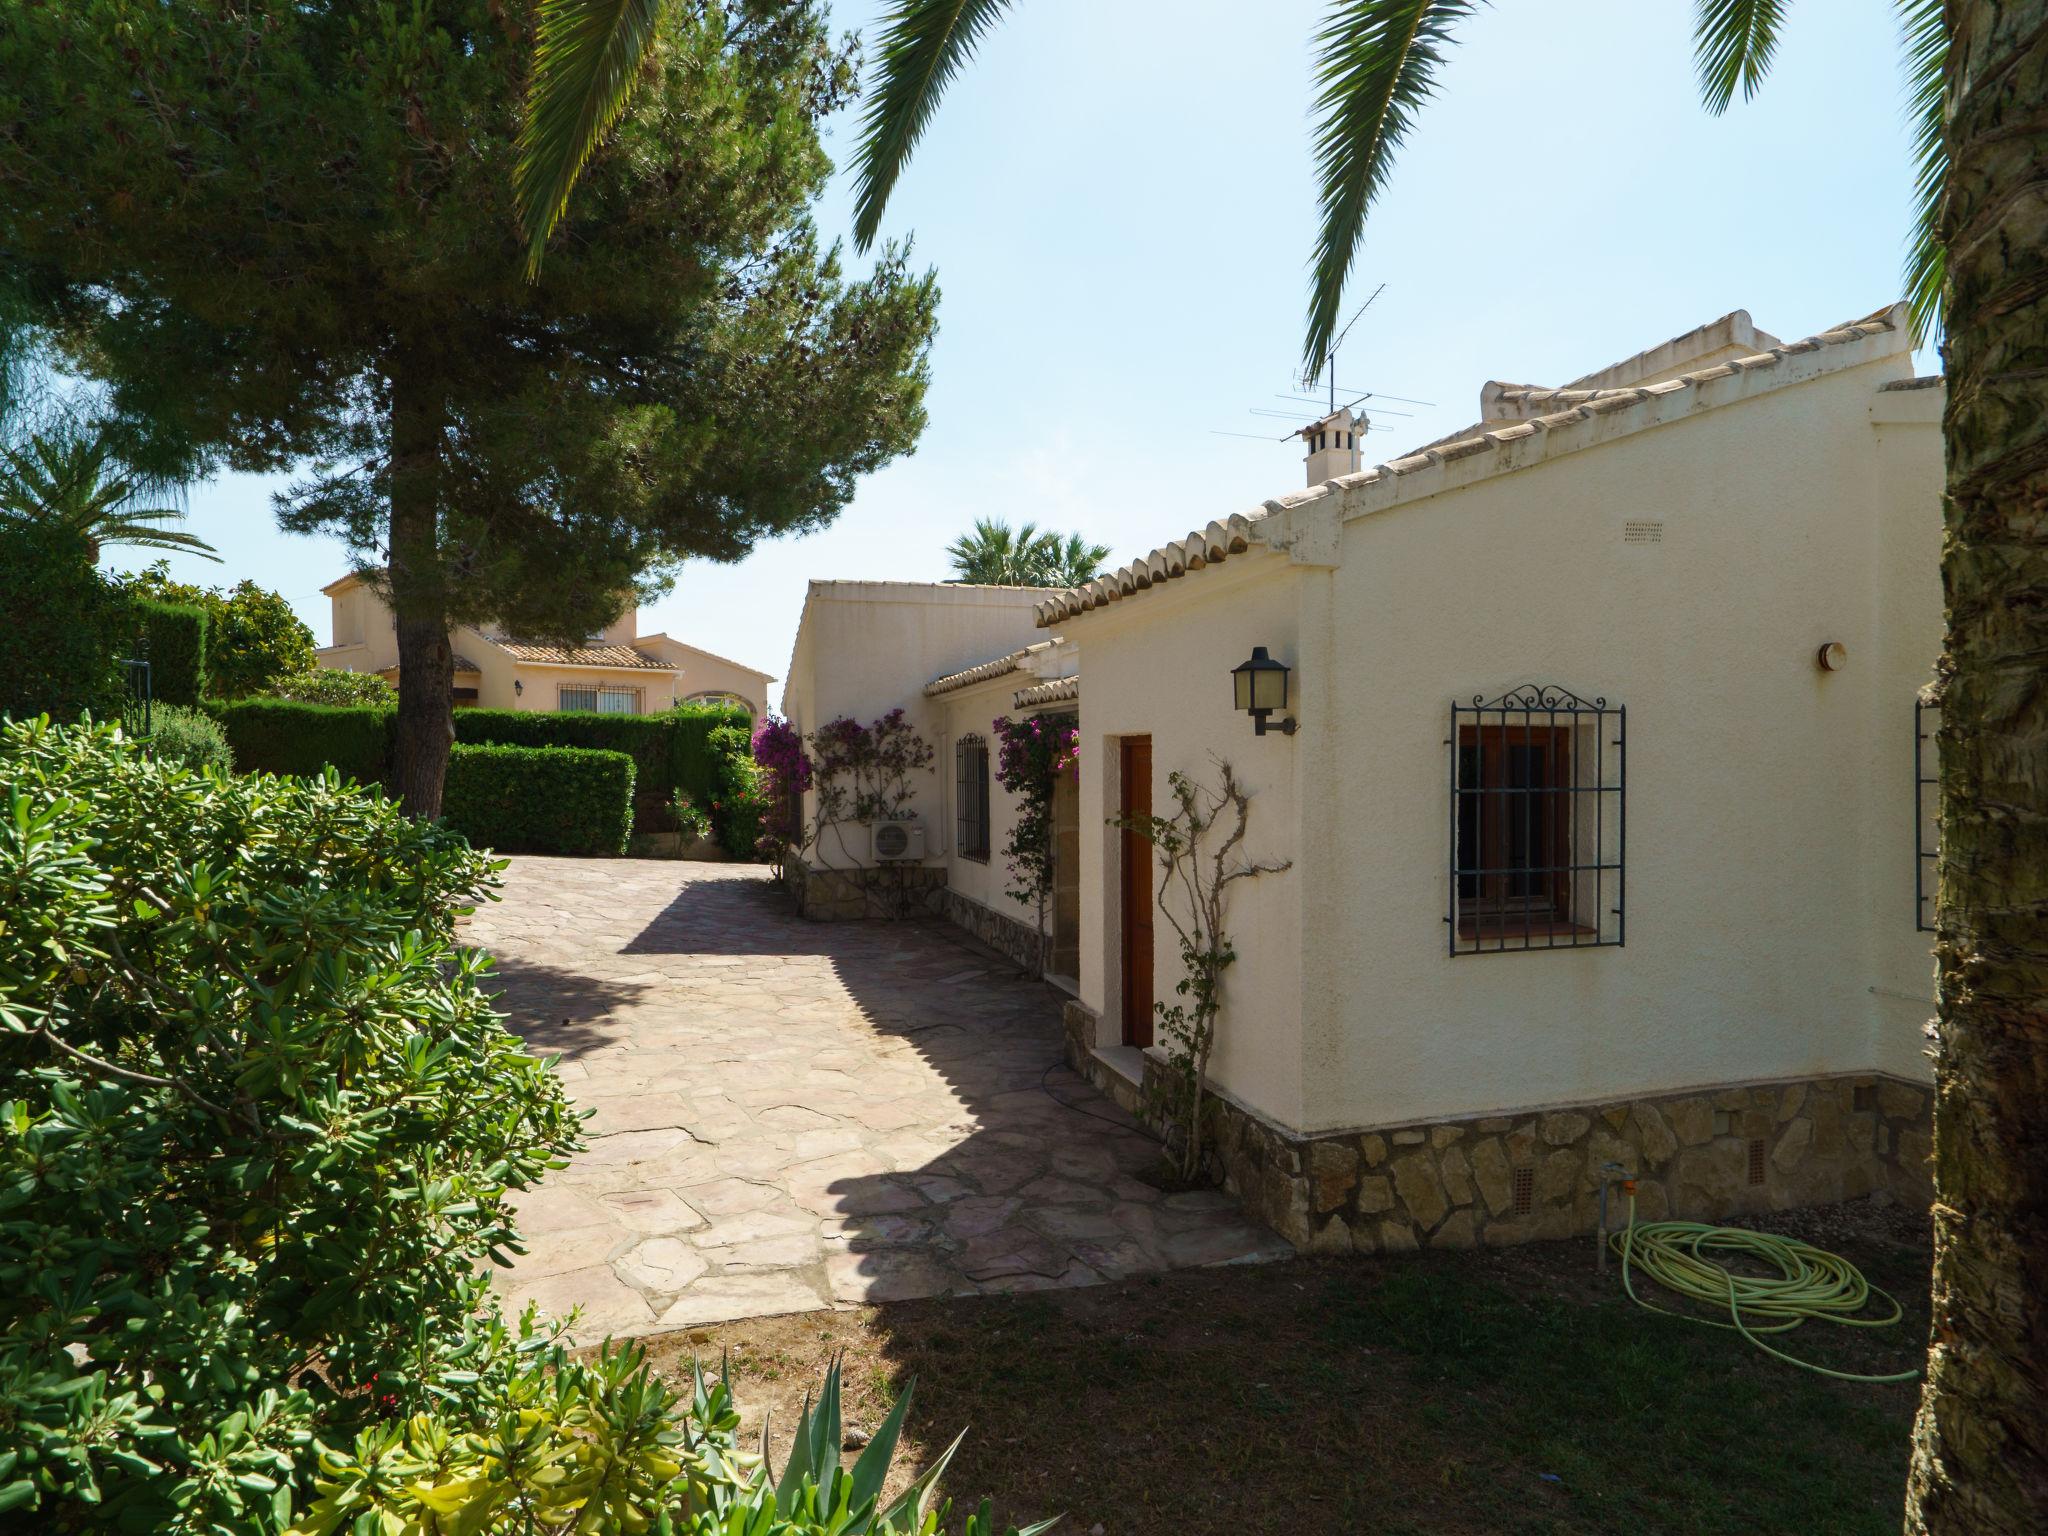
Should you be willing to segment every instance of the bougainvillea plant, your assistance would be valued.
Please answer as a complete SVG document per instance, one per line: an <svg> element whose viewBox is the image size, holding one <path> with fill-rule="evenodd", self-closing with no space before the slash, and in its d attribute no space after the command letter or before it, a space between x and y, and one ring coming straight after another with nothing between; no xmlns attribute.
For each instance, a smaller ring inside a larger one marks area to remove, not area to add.
<svg viewBox="0 0 2048 1536"><path fill-rule="evenodd" d="M1077 772L1079 729L1074 715L1039 715L1016 720L998 716L992 727L998 742L995 778L1018 802L1016 820L1004 851L1010 882L1007 893L1014 900L1037 909L1043 930L1043 905L1052 888L1054 854L1053 803L1056 781L1063 775Z"/></svg>
<svg viewBox="0 0 2048 1536"><path fill-rule="evenodd" d="M902 819L915 792L912 774L931 771L936 753L899 707L864 725L851 717L834 718L803 737L786 720L765 721L754 737L754 759L773 788L766 788L771 809L762 840L762 853L778 862L817 844L827 832L846 822L863 823ZM807 827L801 817L801 796L812 789L816 793L815 814Z"/></svg>

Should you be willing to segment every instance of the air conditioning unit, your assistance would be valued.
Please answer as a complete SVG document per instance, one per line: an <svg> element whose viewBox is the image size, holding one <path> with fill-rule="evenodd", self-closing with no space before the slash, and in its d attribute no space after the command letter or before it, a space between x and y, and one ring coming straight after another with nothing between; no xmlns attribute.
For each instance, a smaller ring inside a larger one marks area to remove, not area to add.
<svg viewBox="0 0 2048 1536"><path fill-rule="evenodd" d="M907 820L870 823L870 850L872 859L877 862L908 861L922 860L926 854L926 830L921 820Z"/></svg>

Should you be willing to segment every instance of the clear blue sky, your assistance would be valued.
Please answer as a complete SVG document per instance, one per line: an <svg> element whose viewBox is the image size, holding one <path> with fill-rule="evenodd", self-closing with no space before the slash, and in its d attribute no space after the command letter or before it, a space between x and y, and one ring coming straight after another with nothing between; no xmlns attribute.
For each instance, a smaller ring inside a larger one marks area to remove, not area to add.
<svg viewBox="0 0 2048 1536"><path fill-rule="evenodd" d="M1249 413L1292 386L1314 212L1309 141L1311 37L1322 6L1302 0L1191 0L1172 6L1024 0L954 87L889 209L888 233L911 234L943 286L926 432L918 452L872 477L826 532L764 546L737 567L695 563L641 622L781 675L809 578L943 579L945 545L979 514L1084 531L1124 560L1303 481L1298 446L1217 434L1286 431L1288 422ZM1909 214L1909 154L1891 9L1862 0L1800 0L1763 96L1714 120L1697 106L1683 0L1503 0L1473 21L1397 170L1353 277L1354 299L1387 285L1340 355L1340 383L1436 403L1376 418L1368 463L1473 421L1482 380L1560 383L1738 307L1790 340L1896 299ZM317 589L346 569L338 544L278 532L263 479L232 476L191 490L189 527L221 548L225 566L175 559L178 575L207 583L254 579L285 594L326 644L329 612ZM850 227L843 175L820 211L828 235ZM839 122L831 141L836 159L850 160L853 123ZM845 4L836 22L860 27L879 6Z"/></svg>

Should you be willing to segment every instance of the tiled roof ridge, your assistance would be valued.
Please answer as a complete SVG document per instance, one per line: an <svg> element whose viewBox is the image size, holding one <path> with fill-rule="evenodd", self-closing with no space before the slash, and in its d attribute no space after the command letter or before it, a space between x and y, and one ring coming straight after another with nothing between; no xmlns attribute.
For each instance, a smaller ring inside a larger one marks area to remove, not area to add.
<svg viewBox="0 0 2048 1536"><path fill-rule="evenodd" d="M1080 691L1080 679L1078 674L1052 680L1019 690L1013 696L1013 707L1023 709L1051 703L1078 700Z"/></svg>
<svg viewBox="0 0 2048 1536"><path fill-rule="evenodd" d="M924 697L937 697L955 690L1012 673L1020 669L1031 656L1041 653L1060 643L1056 638L1037 642L1009 654L933 679L923 687Z"/></svg>
<svg viewBox="0 0 2048 1536"><path fill-rule="evenodd" d="M1872 315L1763 352L1717 364L1652 384L1604 389L1532 391L1559 408L1534 417L1437 444L1389 462L1264 502L1258 509L1219 520L1112 573L1048 599L1034 610L1040 628L1105 606L1265 544L1259 526L1273 516L1364 487L1379 485L1488 452L1500 455L1521 441L1550 435L1584 421L1648 408L1691 390L1692 398L1679 411L1704 408L1700 387L1722 379L1766 373L1788 360L1904 329L1908 307L1898 303Z"/></svg>
<svg viewBox="0 0 2048 1536"><path fill-rule="evenodd" d="M541 644L505 639L494 642L516 659L531 662L672 672L678 670L668 663L644 656L626 644L568 647Z"/></svg>

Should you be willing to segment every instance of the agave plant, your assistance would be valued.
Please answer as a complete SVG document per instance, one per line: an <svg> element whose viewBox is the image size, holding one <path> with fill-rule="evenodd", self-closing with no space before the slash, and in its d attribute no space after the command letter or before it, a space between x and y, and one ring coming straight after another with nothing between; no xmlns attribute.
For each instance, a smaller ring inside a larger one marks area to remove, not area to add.
<svg viewBox="0 0 2048 1536"><path fill-rule="evenodd" d="M841 1467L841 1365L835 1359L814 1402L807 1397L780 1478L768 1479L768 1426L764 1420L761 1439L763 1473L750 1502L801 1532L826 1531L845 1536L937 1536L949 1519L950 1505L931 1508L933 1490L965 1437L965 1429L931 1465L884 1507L880 1498L915 1390L914 1379L906 1388L851 1468ZM963 1536L996 1536L991 1506L985 1498L963 1527ZM1057 1516L1022 1529L1010 1525L1005 1536L1039 1536L1059 1523ZM752 1533L754 1524L732 1527Z"/></svg>
<svg viewBox="0 0 2048 1536"><path fill-rule="evenodd" d="M213 547L193 535L164 525L182 521L185 513L175 507L142 505L150 485L122 462L105 430L65 430L34 434L20 448L0 446L0 518L62 524L84 536L95 564L103 546L118 545L186 553L219 562Z"/></svg>

